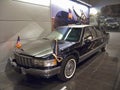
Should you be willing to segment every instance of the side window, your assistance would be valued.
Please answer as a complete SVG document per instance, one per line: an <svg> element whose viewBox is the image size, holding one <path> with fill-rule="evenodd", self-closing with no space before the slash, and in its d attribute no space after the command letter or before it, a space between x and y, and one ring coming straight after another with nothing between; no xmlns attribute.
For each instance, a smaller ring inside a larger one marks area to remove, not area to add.
<svg viewBox="0 0 120 90"><path fill-rule="evenodd" d="M90 28L85 28L84 33L84 38L83 36L84 40L88 39L92 40L93 38L91 33L89 29Z"/></svg>
<svg viewBox="0 0 120 90"><path fill-rule="evenodd" d="M97 29L96 28L97 37L101 37L102 36L102 32Z"/></svg>
<svg viewBox="0 0 120 90"><path fill-rule="evenodd" d="M79 28L75 28L71 29L71 30L66 39L66 41L71 41L75 42L79 41L81 32L81 29Z"/></svg>
<svg viewBox="0 0 120 90"><path fill-rule="evenodd" d="M89 27L90 30L92 34L93 38L93 39L97 38L97 34L95 30L95 28L91 27Z"/></svg>
<svg viewBox="0 0 120 90"><path fill-rule="evenodd" d="M103 36L105 34L106 34L105 28L103 27L99 27L99 29L98 29L95 27L94 27L96 30L98 37Z"/></svg>

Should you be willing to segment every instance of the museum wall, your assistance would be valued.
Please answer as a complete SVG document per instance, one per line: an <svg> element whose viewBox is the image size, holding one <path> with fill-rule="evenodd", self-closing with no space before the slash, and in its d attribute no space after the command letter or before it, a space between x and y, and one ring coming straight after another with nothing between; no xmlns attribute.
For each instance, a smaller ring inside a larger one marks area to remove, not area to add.
<svg viewBox="0 0 120 90"><path fill-rule="evenodd" d="M50 12L50 7L48 6L42 6L34 4L20 2L16 0L0 0L0 65L4 65L3 63L6 63L9 56L12 50L15 45L18 35L19 35L23 44L32 40L33 40L37 39L43 35L43 32L45 35L51 31L51 27ZM4 67L6 66L2 66Z"/></svg>

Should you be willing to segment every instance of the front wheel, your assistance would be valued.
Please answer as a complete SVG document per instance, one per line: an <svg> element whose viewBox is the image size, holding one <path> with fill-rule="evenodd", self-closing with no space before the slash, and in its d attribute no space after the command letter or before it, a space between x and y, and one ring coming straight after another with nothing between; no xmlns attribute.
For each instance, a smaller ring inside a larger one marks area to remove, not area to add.
<svg viewBox="0 0 120 90"><path fill-rule="evenodd" d="M66 58L62 63L60 74L58 74L58 78L63 81L66 81L70 79L74 76L76 69L76 61L74 56L70 56Z"/></svg>

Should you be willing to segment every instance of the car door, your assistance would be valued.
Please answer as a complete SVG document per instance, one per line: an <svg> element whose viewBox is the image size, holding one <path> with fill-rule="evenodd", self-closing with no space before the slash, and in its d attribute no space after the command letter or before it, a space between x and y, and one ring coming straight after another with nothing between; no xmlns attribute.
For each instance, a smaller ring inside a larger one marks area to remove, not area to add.
<svg viewBox="0 0 120 90"><path fill-rule="evenodd" d="M80 56L84 55L85 54L90 51L93 43L93 37L90 31L89 27L87 27L83 29L82 43L82 44L79 50Z"/></svg>
<svg viewBox="0 0 120 90"><path fill-rule="evenodd" d="M80 48L79 49L80 56L79 59L79 63L86 59L87 58L91 55L92 55L91 51L93 50L94 40L94 39L91 32L89 27L85 27L84 29L83 27L83 33L81 41L82 43Z"/></svg>
<svg viewBox="0 0 120 90"><path fill-rule="evenodd" d="M101 31L95 28L94 29L97 35L96 39L97 43L96 42L96 47L99 47L102 43L103 45L104 40L103 35Z"/></svg>
<svg viewBox="0 0 120 90"><path fill-rule="evenodd" d="M89 29L92 35L92 44L90 48L91 48L91 50L95 49L97 47L98 41L97 33L94 27L92 26L90 26Z"/></svg>

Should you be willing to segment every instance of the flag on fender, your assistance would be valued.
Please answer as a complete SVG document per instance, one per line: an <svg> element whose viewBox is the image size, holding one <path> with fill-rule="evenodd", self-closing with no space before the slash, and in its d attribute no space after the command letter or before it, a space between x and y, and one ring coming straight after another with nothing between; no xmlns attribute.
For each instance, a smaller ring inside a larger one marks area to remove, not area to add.
<svg viewBox="0 0 120 90"><path fill-rule="evenodd" d="M21 42L20 41L20 36L18 36L16 44L16 48L20 49L22 46Z"/></svg>
<svg viewBox="0 0 120 90"><path fill-rule="evenodd" d="M68 9L68 19L73 19L73 15L72 14L71 9Z"/></svg>

